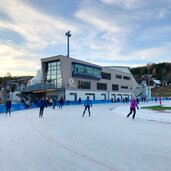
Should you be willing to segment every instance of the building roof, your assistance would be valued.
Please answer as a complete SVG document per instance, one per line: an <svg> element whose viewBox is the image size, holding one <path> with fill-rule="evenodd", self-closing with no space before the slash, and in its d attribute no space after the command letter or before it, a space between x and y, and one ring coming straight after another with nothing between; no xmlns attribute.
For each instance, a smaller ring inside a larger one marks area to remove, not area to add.
<svg viewBox="0 0 171 171"><path fill-rule="evenodd" d="M152 81L156 84L161 84L160 80L154 80Z"/></svg>

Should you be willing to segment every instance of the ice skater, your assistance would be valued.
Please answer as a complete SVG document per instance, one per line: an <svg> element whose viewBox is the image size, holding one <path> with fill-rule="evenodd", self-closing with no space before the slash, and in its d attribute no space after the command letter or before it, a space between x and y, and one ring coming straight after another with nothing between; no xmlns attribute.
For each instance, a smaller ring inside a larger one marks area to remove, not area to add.
<svg viewBox="0 0 171 171"><path fill-rule="evenodd" d="M39 113L39 117L43 117L44 107L47 107L47 101L43 98L41 98L39 102L39 106L40 108Z"/></svg>
<svg viewBox="0 0 171 171"><path fill-rule="evenodd" d="M8 102L5 103L6 113L6 117L9 112L9 116L11 116L11 108L12 104L10 99L6 101Z"/></svg>
<svg viewBox="0 0 171 171"><path fill-rule="evenodd" d="M84 109L82 117L84 117L84 115L87 109L88 109L89 115L90 117L90 107L92 107L92 102L89 98L89 96L87 96L87 98L84 103L84 105L85 109Z"/></svg>
<svg viewBox="0 0 171 171"><path fill-rule="evenodd" d="M126 116L129 117L132 113L133 112L132 120L133 118L134 120L136 113L136 108L139 109L138 105L137 100L136 98L133 98L131 102L130 109L130 113Z"/></svg>
<svg viewBox="0 0 171 171"><path fill-rule="evenodd" d="M53 108L51 109L55 109L57 101L55 97L53 100Z"/></svg>
<svg viewBox="0 0 171 171"><path fill-rule="evenodd" d="M61 110L64 104L64 100L62 96L61 99L59 101L59 107Z"/></svg>

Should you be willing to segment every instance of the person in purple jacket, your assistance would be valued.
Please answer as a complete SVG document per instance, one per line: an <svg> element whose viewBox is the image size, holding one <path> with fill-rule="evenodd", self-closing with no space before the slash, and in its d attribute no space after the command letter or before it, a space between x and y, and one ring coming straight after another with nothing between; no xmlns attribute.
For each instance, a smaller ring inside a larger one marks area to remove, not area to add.
<svg viewBox="0 0 171 171"><path fill-rule="evenodd" d="M138 105L137 100L136 98L133 98L131 102L130 109L130 113L126 116L129 117L132 113L133 112L132 120L133 118L134 120L136 113L136 108L139 109Z"/></svg>

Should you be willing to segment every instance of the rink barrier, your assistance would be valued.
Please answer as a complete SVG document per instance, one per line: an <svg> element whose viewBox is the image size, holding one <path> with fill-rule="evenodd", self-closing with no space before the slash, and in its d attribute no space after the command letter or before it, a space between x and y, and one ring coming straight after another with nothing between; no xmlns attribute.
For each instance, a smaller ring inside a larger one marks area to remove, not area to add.
<svg viewBox="0 0 171 171"><path fill-rule="evenodd" d="M11 112L14 111L24 110L32 108L36 108L38 107L34 102L29 105L31 106L29 106L24 103L12 103ZM127 102L119 101L113 101L113 102L110 100L92 100L92 104L97 104L112 103L125 103ZM84 105L84 102L86 101L82 100L80 104L79 103L79 101L65 101L64 104L65 105ZM0 104L0 113L4 113L6 112L5 105L6 104ZM162 98L162 100L171 100L171 98L169 97L165 98ZM152 99L148 100L149 101L155 101L155 98L150 98ZM161 100L159 99L161 98L157 98L157 101ZM58 106L59 105L57 101L56 106ZM142 102L141 99L138 101Z"/></svg>
<svg viewBox="0 0 171 171"><path fill-rule="evenodd" d="M25 110L31 108L33 108L38 107L33 103L29 106L25 105L27 104L21 103L12 103L11 109L11 113L13 111ZM6 104L0 104L0 113L5 113L6 112L5 105Z"/></svg>

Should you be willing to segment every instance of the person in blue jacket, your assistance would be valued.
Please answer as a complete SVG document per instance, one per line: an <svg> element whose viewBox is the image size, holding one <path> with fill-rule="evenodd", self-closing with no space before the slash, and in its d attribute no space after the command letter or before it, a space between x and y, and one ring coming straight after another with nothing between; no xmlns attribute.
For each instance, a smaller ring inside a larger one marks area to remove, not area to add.
<svg viewBox="0 0 171 171"><path fill-rule="evenodd" d="M43 117L44 108L47 107L47 101L43 98L41 98L39 102L40 111L39 112L39 117Z"/></svg>
<svg viewBox="0 0 171 171"><path fill-rule="evenodd" d="M82 117L84 117L84 115L87 109L88 109L89 115L90 117L90 107L92 107L92 102L89 98L89 96L87 96L87 98L84 103L84 105L85 109L84 109Z"/></svg>
<svg viewBox="0 0 171 171"><path fill-rule="evenodd" d="M6 112L6 116L9 112L9 116L11 116L11 108L12 104L10 99L6 101L8 102L5 103Z"/></svg>

